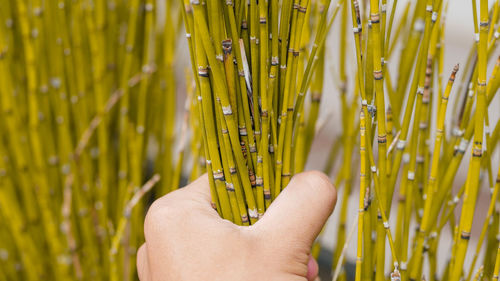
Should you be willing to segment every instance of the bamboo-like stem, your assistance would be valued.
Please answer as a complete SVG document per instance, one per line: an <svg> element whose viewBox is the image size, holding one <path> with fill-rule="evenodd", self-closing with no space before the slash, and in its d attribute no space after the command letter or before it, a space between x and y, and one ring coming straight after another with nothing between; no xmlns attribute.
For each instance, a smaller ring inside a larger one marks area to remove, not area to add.
<svg viewBox="0 0 500 281"><path fill-rule="evenodd" d="M416 62L415 67L416 72L419 76L423 63L425 66L425 59L422 63L422 56L426 57L427 50L425 45L427 44L426 38L426 34L427 27L429 27L428 32L431 30L428 24L428 13L425 13L425 6L428 1L418 1L414 10L413 16L410 21L409 30L403 40L408 42L400 56L399 69L401 74L398 79L396 93L397 91L397 95L401 97L406 90L408 85L410 85L410 90L409 94L412 99L407 101L407 105L411 105L413 109L413 98L412 93L417 90L418 77L414 77L411 83L408 83L413 63ZM393 105L394 108L398 108L402 107L403 99L399 98L396 104ZM422 43L424 48L417 48L420 42ZM404 59L405 58L413 58L417 61L412 60ZM407 109L405 109L405 116L403 120L406 120L406 113ZM401 130L405 130L403 126Z"/></svg>
<svg viewBox="0 0 500 281"><path fill-rule="evenodd" d="M494 220L489 231L488 238L488 242L486 246L487 251L486 252L484 256L485 278L488 278L493 279L495 263L495 259L496 255L498 242L495 237L497 233L495 230L498 229L498 212L495 212Z"/></svg>
<svg viewBox="0 0 500 281"><path fill-rule="evenodd" d="M219 106L216 106L217 114L216 116L218 125L221 129L221 132L217 134L219 139L219 144L221 151L222 165L229 168L223 169L226 188L230 202L234 223L238 225L247 224L248 220L247 213L241 192L237 171L232 154L228 148L230 145L227 126L224 120L222 111ZM220 106L220 100L217 101Z"/></svg>
<svg viewBox="0 0 500 281"><path fill-rule="evenodd" d="M128 19L127 28L122 66L123 71L119 78L119 87L123 92L125 98L120 100L119 111L119 119L118 123L119 141L120 145L118 157L119 161L118 168L118 192L121 204L125 202L124 197L126 193L128 184L127 180L129 176L129 163L130 161L127 147L128 147L127 137L129 129L128 127L130 122L129 115L130 100L128 97L128 93L130 92L130 88L128 84L128 80L132 70L133 53L137 46L135 46L135 38L137 31L138 10L140 1L135 0L130 2L130 15Z"/></svg>
<svg viewBox="0 0 500 281"><path fill-rule="evenodd" d="M198 66L198 78L200 81L200 85L201 99L199 99L201 105L199 110L204 113L200 118L202 119L205 126L205 132L208 149L206 151L207 155L207 159L213 167L213 177L216 187L217 197L221 206L220 210L225 218L232 221L232 214L230 213L229 200L224 182L224 178L222 170L222 164L218 154L217 141L213 108L213 100L210 93L210 87L208 79L208 70L206 64L206 58L200 42L195 44L196 48L196 58ZM194 27L196 41L197 40L201 40L199 34L203 31L198 31L198 26Z"/></svg>
<svg viewBox="0 0 500 281"><path fill-rule="evenodd" d="M387 39L386 45L388 49L388 56L389 54L388 60L392 53L397 42L398 42L398 38L400 37L401 33L403 30L407 21L408 16L410 9L410 4L412 4L408 2L405 7L404 12L397 27L391 43ZM390 33L388 33L387 36L390 36ZM391 15L392 18L392 15L394 12Z"/></svg>
<svg viewBox="0 0 500 281"><path fill-rule="evenodd" d="M251 222L255 222L258 218L256 205L254 195L251 189L248 171L245 164L238 138L238 133L236 127L235 118L231 108L227 94L227 89L226 85L223 81L223 69L221 69L221 62L215 58L213 48L208 37L208 32L205 17L199 4L194 5L194 16L196 24L196 28L200 30L198 34L200 35L200 43L203 42L203 47L213 74L215 83L215 88L218 93L220 98L225 120L226 120L232 147L235 157L237 167L241 177L249 210L249 213Z"/></svg>
<svg viewBox="0 0 500 281"><path fill-rule="evenodd" d="M478 257L479 253L481 249L480 245L482 245L489 225L490 225L491 219L492 216L494 211L495 205L498 201L498 195L500 187L500 167L499 170L497 174L497 182L491 195L490 203L488 209L485 220L484 221L478 241L478 245L474 254L473 260L470 265L469 270L469 272L466 280L470 280L472 275L473 270Z"/></svg>
<svg viewBox="0 0 500 281"><path fill-rule="evenodd" d="M141 67L144 76L139 85L138 95L136 100L137 104L135 112L136 116L134 125L135 135L134 147L130 162L130 179L134 192L141 187L143 179L143 168L145 149L147 141L145 135L148 129L146 121L147 115L147 92L150 88L152 71L153 67L151 66L153 58L152 59L153 46L152 41L154 37L154 17L156 6L153 0L147 0L144 5L144 20L143 43L142 47L143 49ZM129 244L124 247L130 247L131 251L124 251L127 259L130 252L133 261L135 254L134 249L138 249L144 233L135 232L130 235ZM142 202L139 202L138 208L134 209L131 216L132 224L136 227L143 228L143 215L141 214L143 207ZM133 118L128 119L133 121Z"/></svg>
<svg viewBox="0 0 500 281"><path fill-rule="evenodd" d="M421 94L423 94L423 88L425 77L426 63L426 58L430 41L431 33L434 22L432 18L432 2L427 0L427 5L425 19L425 23L424 38L418 55L417 62L416 72L412 82L403 119L400 137L398 141L396 153L393 164L392 173L389 182L389 198L392 198L392 195L397 178L397 172L402 160L403 152L406 144L413 107L416 101L415 111L417 112L420 108ZM415 97L418 92L419 94L415 100Z"/></svg>
<svg viewBox="0 0 500 281"><path fill-rule="evenodd" d="M340 183L340 179L342 179L344 184L343 198L340 212L336 247L332 262L332 268L339 265L342 249L340 246L345 244L348 202L351 191L350 180L350 171L348 167L350 166L352 153L350 147L352 147L352 142L350 138L352 134L352 130L350 125L352 121L347 103L347 81L345 65L346 59L346 43L347 11L347 5L343 5L341 13L341 28L339 44L339 61L340 94L342 114L342 122L344 130L343 144L344 150L343 161L343 165L338 177L339 181L334 184L338 187ZM336 268L335 270L341 270L341 280L345 280L345 271L343 270L343 264L340 262L341 269Z"/></svg>
<svg viewBox="0 0 500 281"><path fill-rule="evenodd" d="M298 68L297 66L300 53L300 44L302 35L305 13L309 4L309 0L301 0L293 14L294 21L295 31L292 31L290 50L288 54L287 63L291 65L291 69L287 70L285 81L284 95L283 104L281 110L281 122L282 124L279 129L277 162L283 162L281 169L276 169L276 178L275 191L280 190L286 187L290 181L292 169L291 170L292 156L292 141L294 122L293 116L294 110L294 105L296 93L297 74ZM307 79L302 79L303 81Z"/></svg>
<svg viewBox="0 0 500 281"><path fill-rule="evenodd" d="M136 190L131 198L127 202L123 211L122 217L119 222L116 232L111 240L111 247L109 253L110 264L111 262L110 269L111 273L110 276L111 280L118 280L117 265L116 259L115 257L118 251L119 244L123 237L126 225L130 222L130 216L131 218L133 208L137 205L141 198L153 188L156 183L160 180L160 176L156 173L152 178L145 183L140 189Z"/></svg>
<svg viewBox="0 0 500 281"><path fill-rule="evenodd" d="M493 272L493 279L491 280L499 280L500 270L500 246L499 244L495 261L495 264ZM500 234L500 231L499 232Z"/></svg>
<svg viewBox="0 0 500 281"><path fill-rule="evenodd" d="M370 0L370 17L372 26L373 44L373 75L375 82L375 86L377 113L377 128L378 134L377 138L378 146L378 168L380 176L380 186L384 187L379 194L381 197L377 198L383 206L387 206L388 200L386 186L386 173L387 163L386 165L387 138L385 114L385 105L383 79L382 62L383 48L381 34L380 22L379 1L375 0ZM376 280L384 280L385 251L379 250L385 248L385 236L383 227L378 227L377 234L377 242L378 250L377 261Z"/></svg>
<svg viewBox="0 0 500 281"><path fill-rule="evenodd" d="M60 236L55 220L51 213L49 187L46 176L46 168L42 148L42 140L38 116L39 108L38 99L36 95L38 84L36 72L36 66L33 43L29 35L29 21L27 17L27 8L23 2L16 3L17 13L19 17L21 31L24 48L24 56L25 60L27 81L29 117L28 122L29 130L31 137L29 141L32 153L34 182L35 181L39 188L39 195L37 197L45 232L46 237L55 237L49 240L49 255L54 258L63 253L63 246L60 239L55 238ZM55 275L64 277L68 275L69 268L62 264L52 264Z"/></svg>
<svg viewBox="0 0 500 281"><path fill-rule="evenodd" d="M489 20L488 15L488 6L487 1L480 1L480 28L478 52L478 68L477 109L475 114L474 127L474 141L472 151L472 157L469 168L470 173L468 177L465 192L464 203L461 216L459 230L460 234L460 238L457 243L457 256L452 271L451 279L459 279L462 273L463 268L463 264L465 257L472 224L473 215L479 187L479 175L483 149L482 143L483 139L484 126L486 102L486 87L487 41Z"/></svg>
<svg viewBox="0 0 500 281"><path fill-rule="evenodd" d="M21 187L21 192L26 211L25 218L30 221L35 221L39 218L36 209L36 200L34 194L30 190L28 180L28 162L26 152L17 144L20 144L23 133L18 130L21 126L21 121L20 116L14 109L16 102L11 94L1 94L1 108L4 115L5 121L3 129L9 133L10 137L8 143L9 150L11 150L15 160L14 166L20 171L19 176L19 183ZM6 41L4 43L5 33L2 26L0 29L0 76L1 86L0 90L4 93L12 93L14 89L12 84L12 80L9 74L9 68L7 58L9 49Z"/></svg>
<svg viewBox="0 0 500 281"><path fill-rule="evenodd" d="M337 263L335 267L335 270L332 279L332 281L336 281L338 279L339 275L342 270L342 266L341 265L344 261L345 254L347 250L349 243L353 236L354 232L356 228L356 223L359 216L359 213L353 221L349 232L347 236L346 242L344 244Z"/></svg>
<svg viewBox="0 0 500 281"><path fill-rule="evenodd" d="M356 271L355 280L358 281L362 280L363 254L363 244L364 220L364 214L366 210L369 206L369 202L367 196L370 193L366 191L367 187L366 170L367 165L366 158L366 130L365 126L366 120L362 110L360 113L360 166L360 190L358 210L359 214L358 219L358 239L357 246L356 267Z"/></svg>
<svg viewBox="0 0 500 281"><path fill-rule="evenodd" d="M440 156L440 151L444 129L444 122L446 114L447 103L456 74L458 71L458 65L456 65L451 74L445 91L441 98L441 102L437 117L436 136L434 146L434 152L432 158L431 170L428 181L428 185L425 194L425 199L424 214L419 229L416 247L415 250L414 265L412 263L411 278L418 279L421 273L422 253L423 253L424 241L428 234L429 230L429 221L432 214L430 213L433 202L434 203L433 199L437 189L437 178Z"/></svg>
<svg viewBox="0 0 500 281"><path fill-rule="evenodd" d="M269 169L270 162L269 151L269 103L273 104L268 95L269 63L269 57L268 53L269 49L268 44L268 5L266 1L259 1L259 21L260 41L260 71L259 69L260 76L259 80L260 84L261 104L261 129L260 146L258 151L263 171L259 174L257 171L257 201L263 201L260 203L259 218L264 214L264 200L266 200L266 207L269 207L271 200L270 176Z"/></svg>
<svg viewBox="0 0 500 281"><path fill-rule="evenodd" d="M31 237L27 236L25 231L23 231L24 225L27 221L21 215L22 213L20 207L16 202L13 186L9 179L4 176L0 179L3 187L0 191L0 202L3 207L0 209L3 216L7 223L7 230L12 233L12 237L17 246L22 250L20 258L24 264L32 266L32 270L27 271L25 276L29 280L36 280L42 273L41 263L37 262L37 257L42 257L41 253L38 253L34 243ZM5 149L1 143L0 146L0 156L2 157L2 161L0 161L0 170L6 175L8 175L7 163L5 163L6 156Z"/></svg>
<svg viewBox="0 0 500 281"><path fill-rule="evenodd" d="M91 32L89 38L90 52L92 56L92 65L94 69L92 72L92 78L94 82L95 100L95 105L97 112L104 111L105 102L108 95L108 89L104 79L105 73L105 49L102 40L102 36L100 28L104 26L103 19L102 20L103 15L98 4L99 10L95 13L99 12L97 16L94 16L92 6L88 5L86 8L86 13L85 22L87 27ZM98 184L100 186L99 191L100 202L104 205L103 202L107 202L108 193L110 181L109 149L109 145L108 141L109 137L109 133L106 129L106 126L99 126L97 130L98 140L98 159L99 171L98 175L99 179ZM105 209L100 211L102 219L107 212ZM107 124L109 119L105 115L103 122ZM104 225L106 222L100 222Z"/></svg>

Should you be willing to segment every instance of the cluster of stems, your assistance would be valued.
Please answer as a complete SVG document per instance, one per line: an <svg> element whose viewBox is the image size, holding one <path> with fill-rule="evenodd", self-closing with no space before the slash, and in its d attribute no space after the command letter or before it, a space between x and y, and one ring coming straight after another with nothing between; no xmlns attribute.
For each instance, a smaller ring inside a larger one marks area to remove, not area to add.
<svg viewBox="0 0 500 281"><path fill-rule="evenodd" d="M385 0L358 1L350 0L343 9L350 10L353 35L350 39L356 63L351 72L354 78L351 104L346 102L345 53L347 19L343 17L339 43L339 89L343 119L341 140L334 142L325 171L331 172L336 154L340 151L343 157L334 183L343 190L337 237L337 245L332 264L334 268L343 265L342 257L350 238L346 234L348 199L351 193L352 168L358 158L360 167L355 280L422 280L426 275L426 280L498 280L500 257L497 250L499 246L499 199L500 178L494 179L492 156L499 141L500 121L491 124L495 129L491 131L488 110L499 86L498 60L488 78L487 67L492 61L498 38L499 2L495 0L489 9L487 1L472 1L473 24L476 38L463 69L456 96L450 94L459 69L458 64L452 69L444 69L445 14L451 2L439 0L421 0L408 3L400 17L395 17L398 0L388 4ZM475 212L481 187L488 185L490 194L487 212L480 229L473 236L472 221L483 214ZM441 240L446 236L453 237L453 245L450 251L442 252ZM459 167L468 165L467 176L464 180L457 174ZM359 155L352 147L352 140L355 136L359 141ZM467 247L472 236L478 243L474 251ZM389 58L396 56L395 49L401 52L393 65L388 64ZM396 224L392 229L388 222L392 212ZM447 111L448 99L454 99L453 109ZM462 163L466 152L471 154L468 164ZM387 272L386 260L392 260L391 273ZM334 276L346 281L345 271ZM442 71L450 73L447 83ZM473 258L466 264L468 253ZM391 252L386 252L386 242L389 246ZM452 188L458 184L463 188ZM393 21L399 18L397 26Z"/></svg>
<svg viewBox="0 0 500 281"><path fill-rule="evenodd" d="M327 33L341 5L333 9L333 14L329 15L330 0L315 1L305 0L261 1L253 0L247 1L185 0L183 14L196 86L197 110L206 159L206 168L209 175L214 207L222 217L240 225L254 224L264 213L271 203L288 184L293 174L303 170L315 134L323 83L325 52L324 45Z"/></svg>

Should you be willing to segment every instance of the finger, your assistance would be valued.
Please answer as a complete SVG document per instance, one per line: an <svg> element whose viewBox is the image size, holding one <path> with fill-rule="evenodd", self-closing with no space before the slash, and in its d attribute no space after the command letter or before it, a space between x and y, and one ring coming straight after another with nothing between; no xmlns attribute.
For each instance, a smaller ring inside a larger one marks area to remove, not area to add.
<svg viewBox="0 0 500 281"><path fill-rule="evenodd" d="M148 281L150 280L149 275L149 265L146 250L146 244L142 244L137 253L137 258L136 263L138 275L140 281Z"/></svg>
<svg viewBox="0 0 500 281"><path fill-rule="evenodd" d="M262 218L254 225L270 235L277 233L283 237L295 241L305 242L309 246L311 245L335 207L336 201L336 190L330 182L327 176L320 172L314 171L297 174L298 175L294 176L288 185L275 200ZM284 243L291 242L287 239Z"/></svg>
<svg viewBox="0 0 500 281"><path fill-rule="evenodd" d="M308 281L313 281L318 277L319 271L319 267L317 261L310 255L309 257L307 273L307 277L306 275Z"/></svg>

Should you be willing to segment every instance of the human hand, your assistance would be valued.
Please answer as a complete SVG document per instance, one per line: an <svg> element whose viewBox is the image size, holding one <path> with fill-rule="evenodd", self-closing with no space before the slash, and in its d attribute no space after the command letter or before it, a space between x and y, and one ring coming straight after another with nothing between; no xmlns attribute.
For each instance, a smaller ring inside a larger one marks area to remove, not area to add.
<svg viewBox="0 0 500 281"><path fill-rule="evenodd" d="M137 267L140 281L168 280L314 280L318 274L318 265L310 254L312 244L336 205L336 191L326 176L319 172L304 172L296 175L271 205L262 218L254 225L245 227L236 225L227 220L221 219L217 213L211 206L208 177L204 175L192 183L155 201L150 208L147 214L144 228L146 241L140 248L137 255Z"/></svg>

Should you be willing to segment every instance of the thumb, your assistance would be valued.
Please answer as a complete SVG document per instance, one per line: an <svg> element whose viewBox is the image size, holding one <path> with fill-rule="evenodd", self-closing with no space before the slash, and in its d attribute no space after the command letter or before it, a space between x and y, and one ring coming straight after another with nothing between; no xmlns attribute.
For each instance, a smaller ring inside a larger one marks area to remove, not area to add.
<svg viewBox="0 0 500 281"><path fill-rule="evenodd" d="M259 227L263 231L270 235L276 235L289 238L293 241L299 241L307 243L310 246L321 230L323 226L335 207L337 195L335 189L326 175L317 171L311 171L298 174L293 177L288 185L281 193L266 212L264 216L259 220L255 226Z"/></svg>

